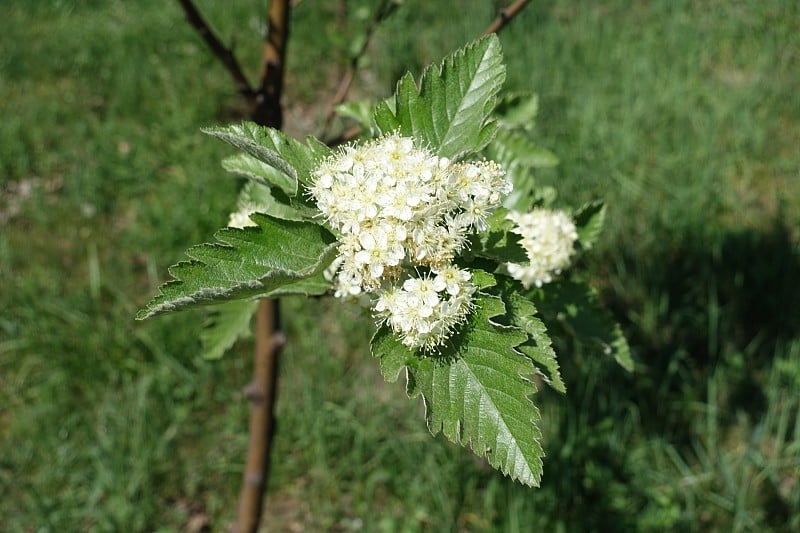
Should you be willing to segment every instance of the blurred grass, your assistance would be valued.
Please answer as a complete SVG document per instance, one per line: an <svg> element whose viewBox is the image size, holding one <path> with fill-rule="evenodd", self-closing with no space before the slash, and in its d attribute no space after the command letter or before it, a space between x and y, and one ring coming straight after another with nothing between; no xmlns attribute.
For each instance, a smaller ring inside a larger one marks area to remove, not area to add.
<svg viewBox="0 0 800 533"><path fill-rule="evenodd" d="M563 164L538 176L572 205L601 196L610 204L609 228L588 267L631 339L639 369L632 377L598 360L584 347L560 343L568 397L543 391L538 400L543 412L547 455L543 488L533 491L511 484L462 449L426 434L420 405L404 400L402 384L385 385L366 351L370 322L333 302L288 300L284 304L290 342L283 359L274 473L270 483L266 517L275 530L462 531L797 530L800 526L800 259L798 255L800 208L800 8L796 2L634 1L580 3L554 0L533 3L502 33L511 89L540 93L539 142L558 154ZM229 79L183 20L176 2L8 1L1 23L0 90L4 119L0 124L0 347L0 530L181 530L207 523L221 531L234 515L246 442L246 405L239 390L249 379L251 347L245 342L221 362L202 361L197 338L202 313L187 313L134 324L132 317L188 246L205 240L226 221L238 185L218 169L226 148L198 133L203 125L239 119L243 111ZM407 2L378 32L353 94L376 98L390 94L394 79L408 68L415 72L480 33L494 14L493 2ZM371 2L352 2L342 28L331 3L305 1L294 12L287 93L287 129L297 135L316 131L353 37L366 23ZM204 3L199 6L255 75L263 29L261 2Z"/></svg>

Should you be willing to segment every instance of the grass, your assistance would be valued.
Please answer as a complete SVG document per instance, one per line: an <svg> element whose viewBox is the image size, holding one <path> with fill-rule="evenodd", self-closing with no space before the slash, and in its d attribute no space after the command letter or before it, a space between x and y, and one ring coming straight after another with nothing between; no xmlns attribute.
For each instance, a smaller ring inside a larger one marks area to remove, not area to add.
<svg viewBox="0 0 800 533"><path fill-rule="evenodd" d="M470 453L426 433L420 404L403 399L403 384L385 384L366 351L370 321L330 301L284 301L290 342L282 360L274 473L270 480L266 520L276 530L386 531L797 530L800 526L800 284L800 203L800 8L792 1L737 2L681 1L579 3L554 0L532 3L501 35L509 67L508 87L540 94L539 141L559 155L562 164L537 178L556 187L565 205L603 196L611 206L608 229L587 267L631 339L639 370L632 376L599 360L585 347L560 343L568 396L541 393L547 455L542 489L530 491L503 479ZM226 74L183 20L176 2L11 2L0 24L4 44L0 67L0 95L6 112L0 127L0 372L0 530L143 530L223 529L233 519L244 457L247 410L240 389L249 380L251 344L244 342L220 362L199 358L198 325L204 314L191 312L135 324L131 319L189 245L206 240L226 219L238 185L218 169L227 148L198 133L201 126L238 119L243 109ZM494 14L493 4L476 1L457 3L467 17L451 17L452 7L410 0L378 31L353 93L374 99L388 95L398 74L424 66L479 34ZM287 129L296 135L318 131L329 95L358 28L365 25L369 2L352 3L343 33L328 3L303 1L294 12L287 92ZM226 41L236 35L237 51L252 76L256 72L263 5L244 2L199 4Z"/></svg>

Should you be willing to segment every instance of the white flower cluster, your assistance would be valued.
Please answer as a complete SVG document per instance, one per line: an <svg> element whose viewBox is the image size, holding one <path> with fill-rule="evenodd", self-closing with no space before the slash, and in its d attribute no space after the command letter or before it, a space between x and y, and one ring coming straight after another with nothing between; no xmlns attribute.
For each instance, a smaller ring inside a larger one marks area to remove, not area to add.
<svg viewBox="0 0 800 533"><path fill-rule="evenodd" d="M527 288L533 285L539 287L553 280L553 274L557 275L570 264L570 258L574 251L574 243L578 237L576 227L569 215L562 211L555 211L537 207L532 212L526 213L510 212L507 217L517 225L513 231L522 237L520 242L526 251L529 259L529 265L508 263L506 267L510 275L521 282Z"/></svg>
<svg viewBox="0 0 800 533"><path fill-rule="evenodd" d="M469 311L473 308L472 297L476 289L470 282L471 274L454 266L448 266L433 272L433 276L413 277L406 279L401 288L393 287L383 290L374 307L377 316L385 320L400 337L405 344L412 347L425 347L429 349L439 345L450 336L457 325L465 321Z"/></svg>
<svg viewBox="0 0 800 533"><path fill-rule="evenodd" d="M495 162L453 163L426 150L415 147L412 139L392 134L359 146L348 146L322 163L315 172L310 192L330 226L340 233L339 255L333 266L338 297L350 297L368 293L377 295L376 314L387 322L408 346L429 350L442 343L469 312L474 289L468 273L453 266L454 257L465 247L469 233L487 229L487 217L512 188L503 171ZM430 276L408 278L407 273L421 267L430 270Z"/></svg>

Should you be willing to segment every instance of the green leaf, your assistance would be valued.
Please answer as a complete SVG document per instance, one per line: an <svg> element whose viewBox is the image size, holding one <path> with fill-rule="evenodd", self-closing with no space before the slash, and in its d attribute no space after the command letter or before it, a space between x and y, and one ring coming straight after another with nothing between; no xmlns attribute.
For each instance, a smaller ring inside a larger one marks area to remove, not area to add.
<svg viewBox="0 0 800 533"><path fill-rule="evenodd" d="M505 95L499 100L494 112L498 117L501 128L515 128L532 129L535 124L535 120L538 113L538 96L534 94L523 94L518 93Z"/></svg>
<svg viewBox="0 0 800 533"><path fill-rule="evenodd" d="M246 206L251 206L255 207L257 212L286 220L292 220L301 221L307 219L311 219L319 212L308 209L301 205L291 205L291 201L282 191L267 187L259 182L249 181L245 183L240 192L237 204L240 209Z"/></svg>
<svg viewBox="0 0 800 533"><path fill-rule="evenodd" d="M386 382L392 383L396 381L402 369L409 367L416 367L420 361L420 357L403 344L387 325L383 324L378 329L371 339L370 345L373 356L378 357L380 361L381 372Z"/></svg>
<svg viewBox="0 0 800 533"><path fill-rule="evenodd" d="M590 249L596 241L602 229L605 220L606 212L605 203L597 201L586 205L580 208L574 215L578 236L578 240L583 249Z"/></svg>
<svg viewBox="0 0 800 533"><path fill-rule="evenodd" d="M486 271L479 269L471 269L471 281L478 289L482 289L490 287L496 285L496 279L494 275Z"/></svg>
<svg viewBox="0 0 800 533"><path fill-rule="evenodd" d="M546 168L553 167L559 164L559 159L550 151L537 145L529 136L522 132L504 129L500 129L490 146L492 159L506 165L517 164L531 168Z"/></svg>
<svg viewBox="0 0 800 533"><path fill-rule="evenodd" d="M258 308L258 300L238 300L223 303L215 307L210 321L200 335L203 348L203 357L207 359L219 359L238 339L247 337L250 332L250 324L252 316Z"/></svg>
<svg viewBox="0 0 800 533"><path fill-rule="evenodd" d="M297 193L297 182L309 184L311 180L311 174L319 164L330 152L329 148L310 137L305 145L277 130L255 124L251 122L243 122L239 124L205 129L203 131L232 145L253 157L284 173L292 181L291 190L287 193L294 197Z"/></svg>
<svg viewBox="0 0 800 533"><path fill-rule="evenodd" d="M160 293L136 316L139 320L158 314L221 301L254 297L271 297L280 294L318 294L319 282L308 280L324 271L336 255L336 244L334 235L315 223L284 220L261 214L255 214L250 217L259 226L242 229L228 228L219 231L214 235L222 244L204 244L190 248L186 253L192 260L179 263L170 268L170 273L175 279L161 286Z"/></svg>
<svg viewBox="0 0 800 533"><path fill-rule="evenodd" d="M501 128L492 142L483 150L486 157L499 163L506 169L506 173L513 185L513 189L503 203L507 208L522 212L529 212L542 195L543 189L536 187L533 170L537 168L550 167L558 164L559 160L553 153L535 144L524 131L517 130L513 131Z"/></svg>
<svg viewBox="0 0 800 533"><path fill-rule="evenodd" d="M585 283L572 280L558 280L532 292L533 298L549 326L558 325L568 334L574 337L579 343L597 346L604 355L613 355L617 363L627 370L632 372L634 365L627 340L622 331L621 327L601 304L596 291Z"/></svg>
<svg viewBox="0 0 800 533"><path fill-rule="evenodd" d="M355 121L359 126L368 131L372 128L372 116L374 107L374 102L360 100L354 101L346 102L337 106L335 110L338 115L349 118Z"/></svg>
<svg viewBox="0 0 800 533"><path fill-rule="evenodd" d="M503 201L503 206L510 210L521 212L528 212L532 210L537 201L541 189L537 189L533 173L531 169L515 163L503 163L487 151L487 158L495 161L505 166L506 172L506 176L511 180L513 187L512 191Z"/></svg>
<svg viewBox="0 0 800 533"><path fill-rule="evenodd" d="M221 164L225 170L240 175L269 187L276 187L288 195L294 195L297 191L297 182L284 173L254 157L244 153L224 158Z"/></svg>
<svg viewBox="0 0 800 533"><path fill-rule="evenodd" d="M566 393L566 388L561 376L556 354L544 323L537 315L537 309L533 302L521 295L518 284L506 283L503 287L503 298L512 324L524 331L529 337L525 343L516 348L530 358L538 366L544 381L554 389L562 394Z"/></svg>
<svg viewBox="0 0 800 533"><path fill-rule="evenodd" d="M540 443L541 433L537 425L541 415L528 398L537 391L528 378L534 371L531 361L514 349L526 340L526 334L518 329L494 323L490 319L505 312L502 301L496 297L480 293L476 299L476 309L462 329L450 339L451 343L439 357L418 357L401 343L384 324L372 341L372 353L381 359L382 373L390 380L395 380L401 368L406 367L408 376L407 393L412 398L421 394L425 402L427 424L433 434L441 432L452 441L471 447L476 454L487 457L490 464L512 478L530 486L538 486L541 478L543 450Z"/></svg>
<svg viewBox="0 0 800 533"><path fill-rule="evenodd" d="M377 107L374 118L379 130L384 133L399 131L402 135L414 137L420 145L427 145L439 155L455 160L480 150L492 139L497 125L490 117L496 101L497 94L505 79L505 70L499 41L495 35L490 35L467 46L445 59L440 66L430 66L422 73L419 91L413 78L409 73L399 81L395 94L394 107L382 101Z"/></svg>
<svg viewBox="0 0 800 533"><path fill-rule="evenodd" d="M324 276L322 272L317 273L317 274L284 284L270 291L267 296L274 298L282 296L294 295L313 296L323 295L331 290L331 284Z"/></svg>
<svg viewBox="0 0 800 533"><path fill-rule="evenodd" d="M470 246L469 255L486 258L501 263L509 262L522 263L529 261L526 251L519 243L521 236L511 231L514 227L514 222L505 218L509 211L504 208L498 208L487 219L489 226L488 231L470 235Z"/></svg>

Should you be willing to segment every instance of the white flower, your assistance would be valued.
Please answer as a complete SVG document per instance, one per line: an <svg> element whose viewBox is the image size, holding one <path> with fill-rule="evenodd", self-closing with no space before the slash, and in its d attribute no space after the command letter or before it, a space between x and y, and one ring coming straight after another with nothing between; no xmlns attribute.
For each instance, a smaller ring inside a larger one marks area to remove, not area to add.
<svg viewBox="0 0 800 533"><path fill-rule="evenodd" d="M450 336L457 325L465 321L468 314L474 307L472 300L476 288L469 280L471 276L468 272L452 266L443 269L435 276L412 277L405 280L401 288L391 287L380 294L373 308L377 317L385 321L400 338L402 343L411 348L428 352L437 350Z"/></svg>
<svg viewBox="0 0 800 533"><path fill-rule="evenodd" d="M350 298L377 293L373 309L376 316L389 324L407 346L430 350L442 344L473 307L472 298L475 288L470 282L469 273L454 266L452 261L467 244L470 232L486 230L488 217L511 187L502 169L495 162L455 163L415 146L413 139L392 134L357 146L347 146L321 163L313 173L309 191L326 221L339 235L339 255L329 269L339 297ZM420 267L429 274L409 278L409 273Z"/></svg>
<svg viewBox="0 0 800 533"><path fill-rule="evenodd" d="M459 269L453 265L449 265L436 271L436 276L433 281L433 287L438 292L446 291L449 295L456 296L465 288L467 283L471 279L471 275L469 271Z"/></svg>
<svg viewBox="0 0 800 533"><path fill-rule="evenodd" d="M570 258L574 253L574 244L578 237L575 224L565 212L536 208L532 212L526 213L510 212L507 217L517 225L513 231L522 236L520 243L526 251L529 259L529 264L525 265L508 263L506 267L510 275L521 282L527 288L533 285L539 287L553 280L553 276L561 273L570 263Z"/></svg>

